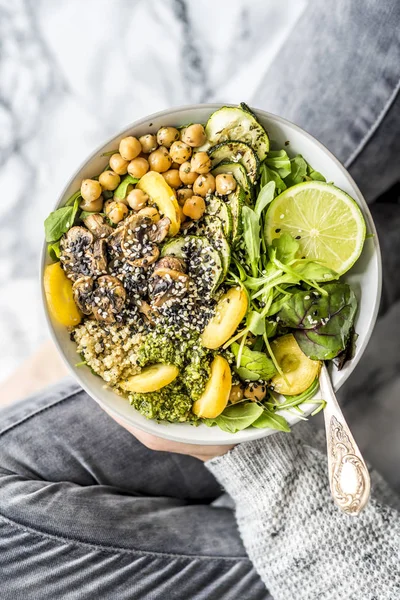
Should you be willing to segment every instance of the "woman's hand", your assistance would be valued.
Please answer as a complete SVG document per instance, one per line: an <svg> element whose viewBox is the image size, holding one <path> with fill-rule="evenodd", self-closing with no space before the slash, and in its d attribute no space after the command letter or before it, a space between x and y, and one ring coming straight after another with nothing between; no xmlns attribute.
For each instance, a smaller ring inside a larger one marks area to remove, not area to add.
<svg viewBox="0 0 400 600"><path fill-rule="evenodd" d="M190 455L204 462L212 458L226 454L235 445L206 446L191 444L185 444L164 439L147 433L124 423L123 421L106 410L110 417L114 419L118 423L127 430L149 449L156 451L162 451Z"/></svg>

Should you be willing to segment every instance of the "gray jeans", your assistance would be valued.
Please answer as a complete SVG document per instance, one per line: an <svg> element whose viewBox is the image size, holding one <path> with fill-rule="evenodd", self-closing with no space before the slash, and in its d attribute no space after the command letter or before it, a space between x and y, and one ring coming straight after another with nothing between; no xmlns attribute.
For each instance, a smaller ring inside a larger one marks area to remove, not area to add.
<svg viewBox="0 0 400 600"><path fill-rule="evenodd" d="M222 491L203 465L195 459L147 450L103 413L75 384L67 381L43 394L5 409L0 416L0 596L2 600L107 599L252 599L270 598L246 555L236 529L233 513L223 502L216 501ZM400 78L400 4L394 0L384 2L340 0L334 3L311 2L254 98L253 105L281 114L300 124L331 148L352 172L369 202L374 202L381 193L398 181L400 152L399 82ZM385 302L390 305L398 295L400 204L390 202L372 204L383 248L385 275Z"/></svg>

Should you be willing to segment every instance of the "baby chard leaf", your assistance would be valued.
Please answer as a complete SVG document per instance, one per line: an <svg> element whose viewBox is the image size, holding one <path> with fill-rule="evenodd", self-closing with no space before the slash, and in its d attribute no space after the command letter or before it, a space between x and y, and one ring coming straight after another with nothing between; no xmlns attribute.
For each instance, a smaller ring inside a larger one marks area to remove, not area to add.
<svg viewBox="0 0 400 600"><path fill-rule="evenodd" d="M351 332L357 307L357 302L354 292L347 283L331 283L321 286L327 295L321 295L314 291L301 291L293 295L278 313L280 325L294 329L294 335L302 351L310 358L314 360L328 360L332 359L345 349Z"/></svg>

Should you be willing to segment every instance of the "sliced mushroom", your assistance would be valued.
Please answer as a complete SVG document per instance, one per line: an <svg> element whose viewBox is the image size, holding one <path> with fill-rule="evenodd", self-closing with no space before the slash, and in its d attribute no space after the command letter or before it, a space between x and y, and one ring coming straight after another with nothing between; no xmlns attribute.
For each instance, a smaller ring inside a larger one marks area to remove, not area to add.
<svg viewBox="0 0 400 600"><path fill-rule="evenodd" d="M150 238L150 234L154 234L157 229L157 224L153 224L151 217L135 214L126 220L122 236L121 243L122 252L129 263L135 267L146 267L155 262L158 258L160 253L158 248ZM156 230L153 232L151 227L156 227Z"/></svg>
<svg viewBox="0 0 400 600"><path fill-rule="evenodd" d="M107 224L104 220L103 216L97 213L89 215L83 220L85 225L94 236L96 238L105 238L109 236L114 231L112 227Z"/></svg>
<svg viewBox="0 0 400 600"><path fill-rule="evenodd" d="M144 315L145 320L150 324L154 326L155 324L155 315L153 310L150 305L146 302L142 300L141 300L138 307L139 312Z"/></svg>
<svg viewBox="0 0 400 600"><path fill-rule="evenodd" d="M165 238L168 234L170 226L171 221L168 217L164 217L156 223L153 223L148 234L151 241L155 243L161 243Z"/></svg>
<svg viewBox="0 0 400 600"><path fill-rule="evenodd" d="M100 273L106 272L107 268L107 245L105 239L97 239L93 245L93 257L96 266L96 270Z"/></svg>
<svg viewBox="0 0 400 600"><path fill-rule="evenodd" d="M78 279L82 276L93 276L97 270L96 263L94 259L92 251L93 237L92 233L83 227L79 226L74 226L63 236L60 242L60 246L61 252L60 261L63 268L68 277L74 281Z"/></svg>
<svg viewBox="0 0 400 600"><path fill-rule="evenodd" d="M124 306L126 298L126 292L120 280L112 276L106 275L99 278L96 283L96 287L93 293L93 313L96 319L96 320L108 323L116 322L116 317L122 310Z"/></svg>
<svg viewBox="0 0 400 600"><path fill-rule="evenodd" d="M73 294L74 300L80 310L83 314L88 315L92 313L93 305L93 291L94 283L91 277L84 276L79 278L73 285Z"/></svg>
<svg viewBox="0 0 400 600"><path fill-rule="evenodd" d="M122 258L123 254L121 245L123 237L124 231L124 226L121 226L112 231L112 233L108 236L107 241L108 248L110 255L113 259L118 259Z"/></svg>
<svg viewBox="0 0 400 600"><path fill-rule="evenodd" d="M156 274L157 269L161 268L165 268L170 269L177 271L186 272L186 264L184 260L176 257L170 256L165 256L158 261L155 265L155 269L153 274Z"/></svg>
<svg viewBox="0 0 400 600"><path fill-rule="evenodd" d="M177 301L184 296L187 292L189 284L189 276L181 271L165 268L158 268L153 274L150 280L149 287L149 296L151 297L153 306L159 307L168 300L173 300Z"/></svg>

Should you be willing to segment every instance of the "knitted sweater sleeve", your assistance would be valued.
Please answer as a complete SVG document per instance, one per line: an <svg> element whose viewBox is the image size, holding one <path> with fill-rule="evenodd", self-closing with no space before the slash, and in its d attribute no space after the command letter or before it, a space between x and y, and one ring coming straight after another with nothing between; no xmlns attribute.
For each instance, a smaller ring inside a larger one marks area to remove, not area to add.
<svg viewBox="0 0 400 600"><path fill-rule="evenodd" d="M226 455L208 461L206 465L234 500L238 525L247 553L269 591L276 600L400 600L400 515L395 509L373 498L359 517L346 516L335 507L329 493L326 458L322 453L296 439L294 435L280 433L268 438L238 445Z"/></svg>

